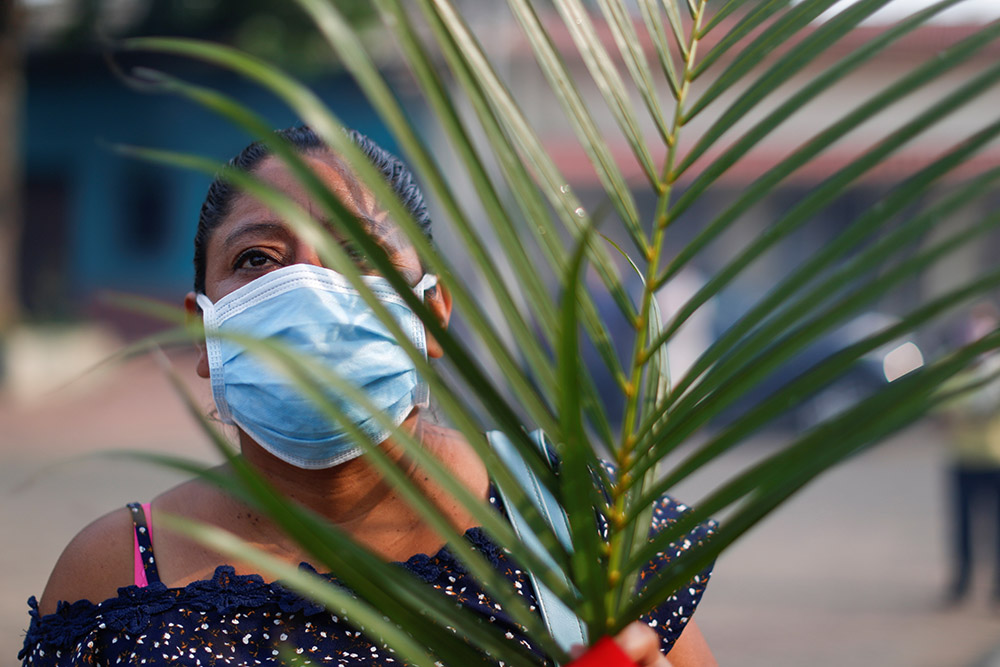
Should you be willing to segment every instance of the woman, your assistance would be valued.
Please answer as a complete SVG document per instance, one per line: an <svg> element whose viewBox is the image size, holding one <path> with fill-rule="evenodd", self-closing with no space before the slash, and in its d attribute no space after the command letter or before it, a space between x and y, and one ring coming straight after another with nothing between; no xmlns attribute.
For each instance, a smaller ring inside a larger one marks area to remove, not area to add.
<svg viewBox="0 0 1000 667"><path fill-rule="evenodd" d="M266 664L277 655L277 643L311 647L309 658L319 664L382 665L380 649L334 616L255 574L255 568L157 526L157 514L170 513L219 527L296 566L309 556L263 515L209 484L194 480L164 492L145 507L135 505L109 513L84 529L63 552L37 605L32 597L32 620L21 656L25 665L110 664ZM220 419L236 424L242 456L281 493L327 518L384 559L417 570L426 581L448 580L476 592L478 585L460 570L438 536L339 432L314 431L308 407L264 391L264 383L233 380L265 371L248 367L212 333L233 317L245 317L257 333L295 337L345 314L331 314L315 303L287 305L292 284L315 283L322 302L335 293L343 278L323 267L317 252L258 200L216 179L203 205L195 242L195 290L184 299L189 314L206 317L207 342L199 347L198 375L212 381ZM392 371L400 362L394 341L381 340L378 347L350 348L341 355L346 364L359 361L357 373L373 372L377 403L399 415L403 425L473 493L500 506L483 463L459 433L427 421L414 373ZM361 220L442 325L448 324L452 304L446 287L425 276L416 252L345 165L306 127L282 131L317 175ZM652 615L648 624L634 623L615 639L625 652L642 666L715 664L695 624L687 621L708 577L707 571L690 590ZM491 554L497 565L533 603L530 583L488 540L462 506L410 464L412 479L474 546ZM309 210L317 208L281 161L256 142L231 161ZM429 234L429 220L419 191L403 165L364 136L352 132L352 139L373 161ZM395 462L404 459L400 446L359 415L359 422ZM487 597L468 594L466 604L517 630L509 618L491 608ZM419 327L413 336L431 358L441 357L442 348ZM658 520L667 521L680 510L666 499L657 510ZM351 318L372 316L354 301L342 301L332 308L354 308ZM690 541L702 540L711 529L702 526ZM292 311L308 315L293 325ZM512 641L531 641L511 633ZM285 327L282 334L266 327Z"/></svg>

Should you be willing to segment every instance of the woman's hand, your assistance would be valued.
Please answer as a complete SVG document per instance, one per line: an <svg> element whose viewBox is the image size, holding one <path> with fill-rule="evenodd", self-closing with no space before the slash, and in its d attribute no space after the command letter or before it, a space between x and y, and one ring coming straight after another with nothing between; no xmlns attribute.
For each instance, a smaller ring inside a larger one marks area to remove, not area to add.
<svg viewBox="0 0 1000 667"><path fill-rule="evenodd" d="M646 624L640 621L635 621L627 626L613 638L615 642L629 658L639 667L670 667L670 663L660 650L660 639L656 632Z"/></svg>
<svg viewBox="0 0 1000 667"><path fill-rule="evenodd" d="M670 650L669 659L660 652L660 642L658 633L641 621L633 622L621 631L613 640L638 667L719 667L700 630L692 619L685 627L681 635Z"/></svg>
<svg viewBox="0 0 1000 667"><path fill-rule="evenodd" d="M604 637L588 649L581 646L575 646L569 651L574 660L568 667L603 667L609 665L616 667L634 666L639 667L670 667L670 664L660 651L660 641L656 633L647 624L637 621L630 624L612 639Z"/></svg>
<svg viewBox="0 0 1000 667"><path fill-rule="evenodd" d="M717 663L699 630L693 621L689 623L671 651L669 660L660 652L660 638L654 630L640 620L629 625L613 638L613 643L606 638L601 640L580 663L589 665L608 664L608 660L615 660L615 654L622 654L638 667L717 667ZM582 647L574 647L569 653L576 659L589 652ZM573 667L574 663L567 667Z"/></svg>

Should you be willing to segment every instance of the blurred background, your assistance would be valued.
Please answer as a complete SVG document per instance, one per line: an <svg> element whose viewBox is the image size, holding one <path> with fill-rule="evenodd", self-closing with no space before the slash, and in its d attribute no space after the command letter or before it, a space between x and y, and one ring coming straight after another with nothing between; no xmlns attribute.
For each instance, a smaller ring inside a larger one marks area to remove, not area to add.
<svg viewBox="0 0 1000 667"><path fill-rule="evenodd" d="M140 294L178 305L192 283L192 238L208 178L138 162L115 153L114 144L151 146L227 159L249 141L228 123L179 99L137 92L115 71L140 65L158 68L234 95L280 128L298 122L279 102L241 79L184 61L121 54L113 42L129 35L192 36L226 42L278 63L308 83L345 123L395 149L375 115L293 3L258 0L0 0L0 500L0 664L13 664L28 622L26 597L39 594L63 546L84 524L129 501L150 499L176 481L170 473L98 453L123 448L178 453L211 462L215 456L154 360L144 358L86 370L161 324L114 306L113 293ZM966 599L949 600L949 559L955 546L949 514L953 424L943 418L917 426L822 478L724 555L697 617L722 665L1000 665L1000 602L990 596L999 554L982 548ZM936 157L974 129L996 119L1000 92L967 106L908 146L747 272L681 330L670 350L673 373L680 374L705 347L804 256L872 205L902 176ZM702 222L721 213L753 180L829 122L892 82L905 67L926 59L1000 14L995 0L966 0L800 111L765 145L732 168L713 193L674 224L667 239L674 248L693 238ZM964 340L971 316L966 312L876 352L835 383L676 492L693 501L707 488L809 426L918 366L944 344ZM601 206L600 183L547 94L545 82L503 3L459 2L569 182L589 208ZM784 183L785 187L703 253L659 294L664 314L672 313L724 262L837 169L885 135L878 117ZM941 263L802 354L802 368L895 320L895 314L953 288L995 262L1000 241L995 235ZM462 174L436 126L429 122L393 46L379 37L369 4L342 0L338 3L367 34L371 49L447 170L461 184ZM927 2L897 0L799 75L804 80ZM600 122L614 126L568 35L553 26L553 34ZM654 201L640 189L646 184L623 139L609 128L610 146L636 187L639 206L650 219ZM209 411L209 393L194 375L190 351L175 350L169 360ZM997 195L940 221L934 234L977 220L1000 201ZM1000 148L985 149L956 180L1000 164ZM931 99L947 95L957 78L928 86L920 93ZM969 64L970 71L1000 57L994 44ZM911 110L899 104L885 112L897 121ZM624 351L631 344L623 322L616 340ZM995 516L976 523L989 534L1000 522ZM707 116L692 123L689 139L713 119ZM732 128L736 133L760 118L747 116ZM447 254L450 237L438 232L437 241Z"/></svg>

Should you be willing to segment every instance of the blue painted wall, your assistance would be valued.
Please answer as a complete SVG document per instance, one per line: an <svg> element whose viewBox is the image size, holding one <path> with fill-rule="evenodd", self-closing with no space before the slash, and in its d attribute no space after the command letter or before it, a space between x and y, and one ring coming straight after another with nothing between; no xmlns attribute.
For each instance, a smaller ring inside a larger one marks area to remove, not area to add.
<svg viewBox="0 0 1000 667"><path fill-rule="evenodd" d="M71 318L103 310L94 300L102 290L129 291L159 296L174 302L191 287L192 241L200 206L210 179L200 174L145 163L116 153L111 144L131 144L199 154L222 160L230 158L251 139L223 119L179 97L136 92L114 77L105 63L95 60L91 66L29 67L23 117L22 150L25 182L55 182L63 193L64 229L43 240L26 233L25 257L38 265L58 261L62 296L52 294L28 304L28 316L51 317L51 309L38 305L65 298L58 316ZM332 75L308 83L345 123L371 136L391 150L395 149L388 135L353 83L343 75ZM197 72L196 78L246 104L279 128L299 122L280 101L244 80L224 74Z"/></svg>

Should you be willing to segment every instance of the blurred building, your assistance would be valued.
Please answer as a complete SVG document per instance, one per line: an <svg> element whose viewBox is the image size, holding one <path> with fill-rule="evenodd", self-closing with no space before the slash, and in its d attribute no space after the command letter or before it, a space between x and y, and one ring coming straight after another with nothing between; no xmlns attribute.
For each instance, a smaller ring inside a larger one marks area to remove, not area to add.
<svg viewBox="0 0 1000 667"><path fill-rule="evenodd" d="M23 157L23 236L20 242L20 297L27 319L61 319L93 314L114 318L96 297L103 290L127 290L159 295L174 303L191 283L191 240L207 177L142 163L115 153L111 145L123 143L193 152L224 160L248 139L226 122L181 99L135 92L117 78L93 39L85 49L52 48L43 37L64 30L68 20L53 8L81 5L57 0L21 0L31 7L25 63L26 81L20 151ZM897 81L903 71L972 33L972 25L929 25L907 36L794 114L760 146L732 167L700 201L669 230L668 247L680 247L737 198L752 181L840 115ZM752 265L735 288L723 294L717 312L726 318L779 279L811 249L821 246L904 176L995 119L1000 93L995 88L915 139L881 167L858 178L849 194L828 206L765 259ZM599 206L603 194L596 176L532 57L530 48L506 9L497 3L466 3L482 41L565 176L588 206ZM865 125L784 181L783 187L698 256L693 268L706 276L852 158L884 138L886 117L896 122L932 100L945 98L965 77L941 77ZM635 193L643 218L650 219L654 203L639 168L565 28L551 16L545 21ZM306 73L309 83L346 123L393 145L354 85L341 73L328 67ZM151 64L207 84L246 103L279 127L297 121L280 103L248 83L205 67L160 59ZM988 260L993 239L955 255L896 297L913 303L962 280ZM176 32L177 22L157 27L154 0L119 0L96 4L106 8L100 19L111 34ZM859 28L802 71L782 89L793 90L888 28L885 24ZM737 85L683 130L682 146L690 146L744 89ZM715 155L780 102L781 95L737 120L707 157ZM951 182L1000 163L1000 150L995 144L985 148L966 170L952 174ZM280 23L265 18L245 21L253 44ZM994 44L970 59L967 72L997 61L1000 51ZM989 201L957 213L949 224L978 218ZM447 166L450 158L432 124L425 133ZM226 0L177 2L195 15ZM656 128L636 97L641 131L655 137ZM653 69L657 58L643 26L637 26L642 46ZM199 35L231 37L219 24L208 21ZM703 162L695 163L679 186L686 187ZM600 32L610 52L617 52L609 31ZM462 193L460 168L449 170ZM714 46L711 35L700 47L705 54ZM708 78L694 83L694 92L705 88ZM229 11L244 19L250 9ZM672 109L671 99L664 95L663 108ZM312 53L304 47L285 51Z"/></svg>
<svg viewBox="0 0 1000 667"><path fill-rule="evenodd" d="M195 13L226 2L168 3L140 0L92 3L98 12L89 18L89 35L73 37L83 3L48 0L24 0L24 89L20 137L23 226L19 252L18 296L27 322L50 322L95 317L110 322L127 335L133 335L149 325L111 306L102 296L107 291L146 294L178 304L193 282L192 243L200 206L210 181L206 175L148 163L117 153L114 146L124 144L197 154L222 161L230 158L251 139L227 120L176 96L145 93L132 89L114 68L128 72L135 65L152 67L210 87L250 107L277 128L300 122L281 101L249 82L211 67L176 58L139 57L115 50L113 39L132 34L178 34L186 24L176 16L167 16L159 5L168 5ZM335 64L330 52L302 39L299 58L312 54L324 60L309 67L294 59L282 64L299 74L344 122L392 148L392 141L351 80ZM249 24L250 41L259 44L267 41L254 35L281 34L280 17L253 17L253 2L239 10L231 12L232 22ZM238 43L229 31L208 19L185 29L195 36Z"/></svg>

